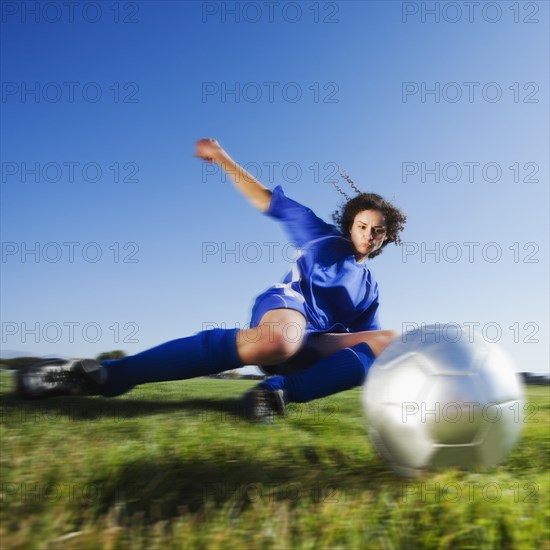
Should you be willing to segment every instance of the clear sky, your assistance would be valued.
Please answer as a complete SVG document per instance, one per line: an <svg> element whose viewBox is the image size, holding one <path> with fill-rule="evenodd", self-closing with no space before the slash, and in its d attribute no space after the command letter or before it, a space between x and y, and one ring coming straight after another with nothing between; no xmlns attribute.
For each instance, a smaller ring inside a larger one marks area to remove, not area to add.
<svg viewBox="0 0 550 550"><path fill-rule="evenodd" d="M281 184L286 193L329 221L341 197L330 184L338 166L346 169L361 189L386 195L409 214L403 247L390 246L370 265L380 285L383 326L400 330L426 323L447 322L478 329L480 338L500 342L512 355L520 371L548 372L549 34L549 2L404 2L398 1L266 2L2 2L1 39L2 349L46 355L87 356L118 348L130 353L210 327L246 325L254 296L284 276L294 253L278 224L254 210L214 169L193 158L195 140L215 136L231 155L270 187Z"/></svg>

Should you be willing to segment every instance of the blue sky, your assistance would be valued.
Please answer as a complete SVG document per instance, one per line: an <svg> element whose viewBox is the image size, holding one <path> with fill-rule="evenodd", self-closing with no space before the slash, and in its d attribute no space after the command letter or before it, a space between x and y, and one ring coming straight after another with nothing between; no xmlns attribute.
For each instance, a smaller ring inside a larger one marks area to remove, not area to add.
<svg viewBox="0 0 550 550"><path fill-rule="evenodd" d="M292 251L280 226L251 208L221 175L192 157L196 139L215 136L234 158L271 187L281 183L286 193L328 220L341 199L329 182L337 166L345 168L361 189L386 195L409 214L402 248L391 246L370 265L381 287L383 326L399 330L424 323L449 322L478 328L481 338L500 342L514 358L519 371L548 372L549 6L547 2L483 2L478 6L456 2L171 2L82 2L71 9L63 2L14 2L2 3L1 63L2 249L2 349L86 357L114 348L133 353L209 326L245 326L255 295L284 277Z"/></svg>

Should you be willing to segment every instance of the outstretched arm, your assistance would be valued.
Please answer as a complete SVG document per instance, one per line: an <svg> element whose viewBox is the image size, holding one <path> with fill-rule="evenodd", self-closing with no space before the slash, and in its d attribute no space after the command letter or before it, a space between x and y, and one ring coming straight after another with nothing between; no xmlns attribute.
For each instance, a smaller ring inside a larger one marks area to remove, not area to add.
<svg viewBox="0 0 550 550"><path fill-rule="evenodd" d="M196 156L208 162L213 162L217 164L227 173L241 193L257 208L263 212L268 210L271 200L271 191L263 185L248 172L233 160L215 139L207 138L199 140L196 144Z"/></svg>

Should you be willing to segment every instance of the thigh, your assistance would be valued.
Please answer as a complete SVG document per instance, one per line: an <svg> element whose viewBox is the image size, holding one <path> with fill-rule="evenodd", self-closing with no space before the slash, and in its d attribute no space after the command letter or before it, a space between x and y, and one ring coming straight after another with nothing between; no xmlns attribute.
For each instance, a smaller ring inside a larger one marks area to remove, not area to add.
<svg viewBox="0 0 550 550"><path fill-rule="evenodd" d="M299 349L306 335L306 330L307 322L305 316L299 311L289 308L279 308L266 311L262 316L257 328L261 328L263 334L270 338L275 334L281 335L286 341L294 345Z"/></svg>
<svg viewBox="0 0 550 550"><path fill-rule="evenodd" d="M353 333L323 333L315 334L312 340L312 345L317 349L321 356L325 357L339 350L362 343L366 343L371 349L373 353L377 356L400 334L395 331L389 330L377 330L375 331L364 331Z"/></svg>
<svg viewBox="0 0 550 550"><path fill-rule="evenodd" d="M245 364L267 365L274 364L287 360L300 350L306 333L306 319L303 314L298 311L288 308L270 309L262 314L256 325L246 330L239 331L237 338L237 348L239 356Z"/></svg>

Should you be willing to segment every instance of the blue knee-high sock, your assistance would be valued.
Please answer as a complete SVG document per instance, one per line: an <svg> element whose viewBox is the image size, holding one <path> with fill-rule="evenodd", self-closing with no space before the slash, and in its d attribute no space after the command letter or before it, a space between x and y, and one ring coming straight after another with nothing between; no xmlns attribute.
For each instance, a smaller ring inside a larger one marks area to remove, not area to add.
<svg viewBox="0 0 550 550"><path fill-rule="evenodd" d="M107 380L101 391L102 395L111 397L122 394L135 386L143 383L185 379L212 374L240 367L242 363L237 353L236 340L237 329L214 329L200 332L194 336L173 340L135 355L118 360L108 360L103 362L107 373Z"/></svg>
<svg viewBox="0 0 550 550"><path fill-rule="evenodd" d="M302 371L286 376L274 376L261 383L260 386L271 390L281 389L285 390L285 397L288 402L306 402L353 388L362 384L370 367L375 359L374 353L366 343L362 343L355 346L343 349L323 359L314 365Z"/></svg>

